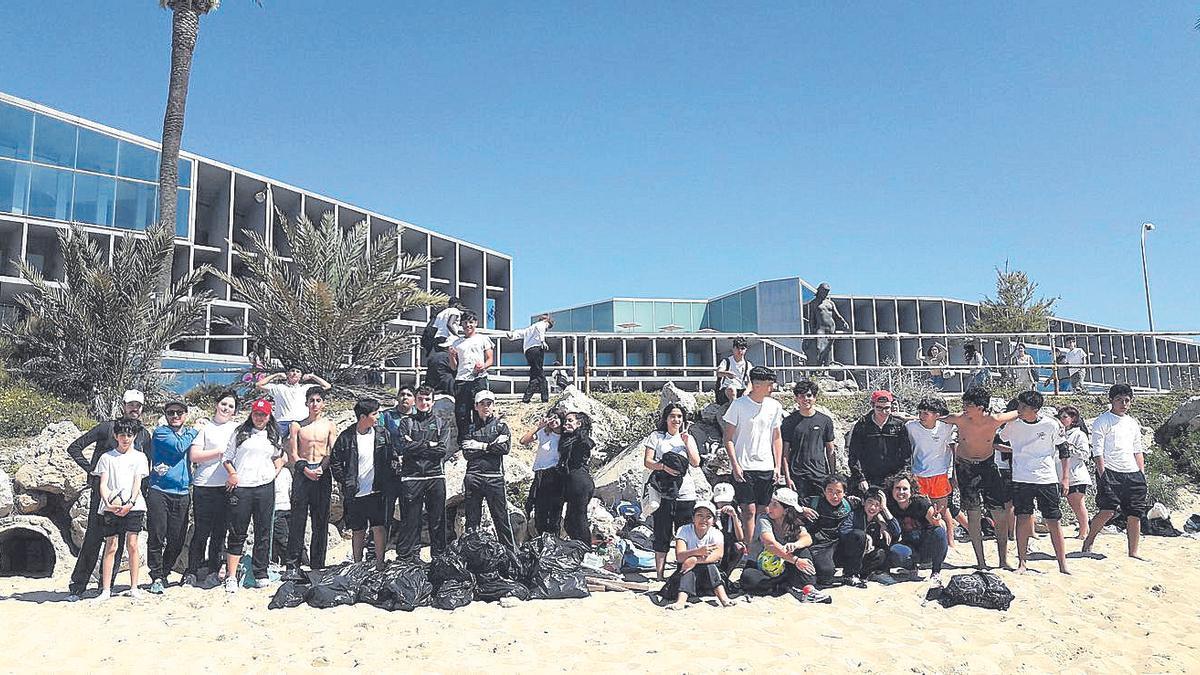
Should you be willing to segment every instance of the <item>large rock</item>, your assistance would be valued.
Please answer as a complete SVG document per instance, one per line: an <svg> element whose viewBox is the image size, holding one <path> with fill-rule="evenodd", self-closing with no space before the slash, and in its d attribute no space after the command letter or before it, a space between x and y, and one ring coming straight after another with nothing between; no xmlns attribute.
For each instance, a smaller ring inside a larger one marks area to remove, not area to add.
<svg viewBox="0 0 1200 675"><path fill-rule="evenodd" d="M1200 396L1194 396L1183 402L1171 416L1154 432L1154 439L1160 446L1167 447L1173 445L1189 434L1200 432Z"/></svg>
<svg viewBox="0 0 1200 675"><path fill-rule="evenodd" d="M15 500L12 481L8 474L2 469L0 469L0 518L7 517L13 513L15 506Z"/></svg>
<svg viewBox="0 0 1200 675"><path fill-rule="evenodd" d="M33 459L19 468L13 478L15 486L18 490L26 492L38 491L62 495L67 502L72 502L87 485L87 475L65 452L66 447L81 434L79 430L72 422L67 421L49 425L32 442L35 454Z"/></svg>
<svg viewBox="0 0 1200 675"><path fill-rule="evenodd" d="M554 406L568 413L575 412L582 412L588 415L592 422L592 438L596 442L597 450L603 454L611 450L614 445L620 446L618 440L628 433L631 423L628 417L596 400L587 396L574 385L567 387L554 402Z"/></svg>
<svg viewBox="0 0 1200 675"><path fill-rule="evenodd" d="M694 439L698 450L702 458L707 458L718 452L723 452L723 434L717 426L701 422L697 422L690 425L687 431Z"/></svg>
<svg viewBox="0 0 1200 675"><path fill-rule="evenodd" d="M616 455L598 471L594 478L595 494L605 505L611 506L621 501L640 503L643 487L646 482L650 472L644 465L644 446L639 442ZM709 481L701 467L689 467L689 473L696 486L699 499L711 499L711 486Z"/></svg>
<svg viewBox="0 0 1200 675"><path fill-rule="evenodd" d="M698 404L694 394L677 388L672 382L667 382L660 391L660 401L658 409L660 413L668 405L672 403L677 403L682 407L690 419L694 418L698 410Z"/></svg>
<svg viewBox="0 0 1200 675"><path fill-rule="evenodd" d="M70 519L70 532L73 545L77 550L82 544L88 523L90 500L91 494L89 489L85 489L70 507L68 511L68 516Z"/></svg>
<svg viewBox="0 0 1200 675"><path fill-rule="evenodd" d="M38 513L48 505L49 498L47 493L39 491L33 491L29 492L21 492L16 495L14 500L16 512L23 515L30 515Z"/></svg>
<svg viewBox="0 0 1200 675"><path fill-rule="evenodd" d="M47 577L71 568L74 563L74 558L54 523L48 518L40 516L17 515L0 523L0 540L7 550L0 558L0 575L32 576Z"/></svg>
<svg viewBox="0 0 1200 675"><path fill-rule="evenodd" d="M435 398L432 409L433 414L443 421L450 430L449 446L453 448L457 448L457 429L454 412L454 401L453 397L439 393Z"/></svg>
<svg viewBox="0 0 1200 675"><path fill-rule="evenodd" d="M720 426L722 417L729 406L716 403L711 403L704 407L700 414L701 421L716 426Z"/></svg>
<svg viewBox="0 0 1200 675"><path fill-rule="evenodd" d="M459 453L445 464L447 507L455 507L463 501L463 486L466 470L466 459ZM506 485L511 486L529 483L533 478L533 472L530 465L510 455L505 457L503 465Z"/></svg>

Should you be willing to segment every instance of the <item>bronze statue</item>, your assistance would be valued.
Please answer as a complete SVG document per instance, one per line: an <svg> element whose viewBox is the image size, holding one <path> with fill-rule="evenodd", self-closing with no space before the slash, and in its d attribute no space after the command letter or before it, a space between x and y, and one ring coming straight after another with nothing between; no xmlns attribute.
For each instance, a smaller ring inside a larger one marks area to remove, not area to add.
<svg viewBox="0 0 1200 675"><path fill-rule="evenodd" d="M828 283L823 282L818 286L815 297L808 303L807 309L810 332L819 336L836 334L839 323L844 330L849 330L848 322L844 319L838 310L834 301L829 298L830 288ZM815 341L817 356L817 365L824 366L831 365L833 361L832 356L833 340L825 337L818 337Z"/></svg>

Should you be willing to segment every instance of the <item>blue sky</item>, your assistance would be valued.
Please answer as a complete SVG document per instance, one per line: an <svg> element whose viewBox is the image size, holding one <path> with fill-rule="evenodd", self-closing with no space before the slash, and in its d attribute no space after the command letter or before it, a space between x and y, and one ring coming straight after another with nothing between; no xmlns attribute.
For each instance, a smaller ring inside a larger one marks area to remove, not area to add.
<svg viewBox="0 0 1200 675"><path fill-rule="evenodd" d="M1150 238L1151 278L1157 328L1194 330L1200 325L1193 266L1200 251L1200 32L1194 30L1200 2L1114 3L754 3L465 3L331 2L319 0L229 0L203 20L189 99L184 148L515 255L515 316L612 296L707 297L765 279L798 274L846 293L945 295L974 301L993 289L995 267L1005 261L1032 274L1047 294L1062 296L1058 314L1131 329L1146 326L1137 233L1143 220L1159 225ZM170 18L154 1L7 0L0 4L0 90L152 138L159 137L168 76Z"/></svg>

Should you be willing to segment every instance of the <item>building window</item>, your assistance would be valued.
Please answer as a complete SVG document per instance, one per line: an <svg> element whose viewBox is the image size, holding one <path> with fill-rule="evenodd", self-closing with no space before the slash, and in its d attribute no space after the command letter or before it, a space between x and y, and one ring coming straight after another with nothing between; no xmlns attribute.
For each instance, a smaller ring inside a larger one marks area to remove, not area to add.
<svg viewBox="0 0 1200 675"><path fill-rule="evenodd" d="M118 175L124 177L156 182L158 175L158 153L148 148L125 141L120 141L119 146Z"/></svg>
<svg viewBox="0 0 1200 675"><path fill-rule="evenodd" d="M70 219L73 182L73 172L38 166L33 166L31 172L31 185L29 201L29 214L34 216L65 221Z"/></svg>
<svg viewBox="0 0 1200 675"><path fill-rule="evenodd" d="M157 206L157 189L155 185L123 180L118 180L116 190L116 210L114 223L121 228L144 231L154 223Z"/></svg>
<svg viewBox="0 0 1200 675"><path fill-rule="evenodd" d="M111 175L116 174L118 147L118 143L115 138L85 129L80 129L79 133L76 169Z"/></svg>
<svg viewBox="0 0 1200 675"><path fill-rule="evenodd" d="M29 166L21 163L0 160L0 211L20 215L26 214L26 202L29 185Z"/></svg>
<svg viewBox="0 0 1200 675"><path fill-rule="evenodd" d="M34 137L33 161L69 168L74 168L76 150L77 128L73 125L37 114Z"/></svg>
<svg viewBox="0 0 1200 675"><path fill-rule="evenodd" d="M25 160L30 159L33 130L33 114L29 111L6 104L0 102L0 156Z"/></svg>
<svg viewBox="0 0 1200 675"><path fill-rule="evenodd" d="M79 173L75 176L74 193L74 206L73 221L91 224L109 226L113 225L113 211L115 196L115 179L83 173Z"/></svg>

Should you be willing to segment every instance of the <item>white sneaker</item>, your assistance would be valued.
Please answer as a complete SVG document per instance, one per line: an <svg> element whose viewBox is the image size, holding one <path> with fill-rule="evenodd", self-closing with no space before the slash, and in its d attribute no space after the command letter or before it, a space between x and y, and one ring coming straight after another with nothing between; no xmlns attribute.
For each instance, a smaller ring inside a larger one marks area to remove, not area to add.
<svg viewBox="0 0 1200 675"><path fill-rule="evenodd" d="M142 601L145 597L145 593L141 589L137 588L132 588L129 594L133 601Z"/></svg>
<svg viewBox="0 0 1200 675"><path fill-rule="evenodd" d="M100 594L95 598L94 597L93 602L100 603L106 602L112 598L111 590L102 590Z"/></svg>
<svg viewBox="0 0 1200 675"><path fill-rule="evenodd" d="M238 588L238 583L236 578L232 577L227 577L224 583L224 587L227 593L233 593L237 592Z"/></svg>
<svg viewBox="0 0 1200 675"><path fill-rule="evenodd" d="M259 578L254 583L256 589L265 589L271 587L272 583L269 578Z"/></svg>

